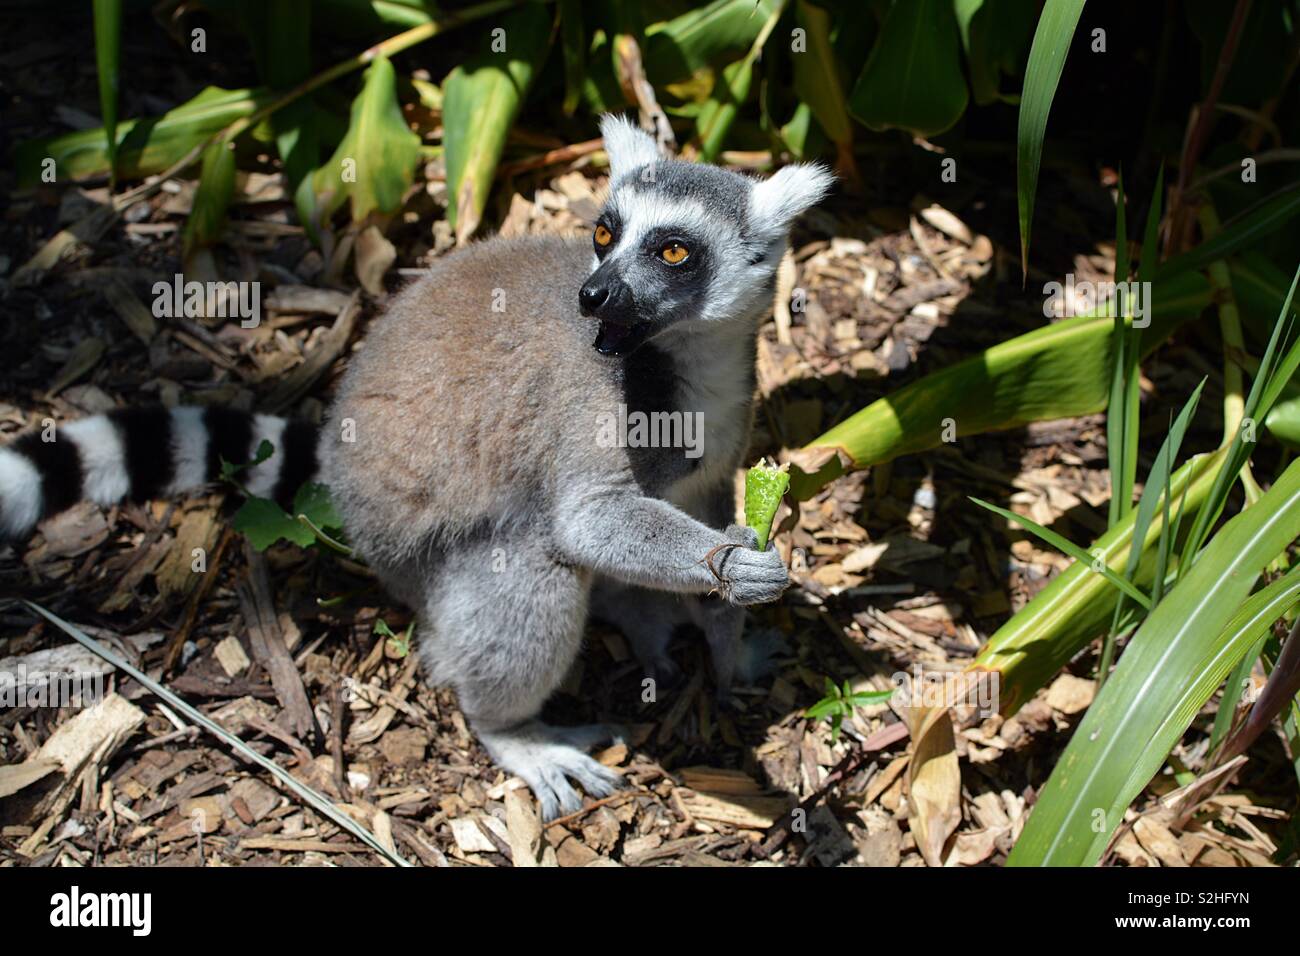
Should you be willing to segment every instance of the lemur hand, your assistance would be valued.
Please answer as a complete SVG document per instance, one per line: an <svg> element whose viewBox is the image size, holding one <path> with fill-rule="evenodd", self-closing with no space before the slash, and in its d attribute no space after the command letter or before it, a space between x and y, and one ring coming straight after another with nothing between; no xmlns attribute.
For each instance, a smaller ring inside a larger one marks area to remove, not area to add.
<svg viewBox="0 0 1300 956"><path fill-rule="evenodd" d="M763 553L756 550L757 535L751 528L731 524L724 533L727 541L736 547L722 547L709 557L710 563L720 581L719 591L726 600L735 605L749 605L769 602L777 599L789 584L788 572L779 554L771 543Z"/></svg>

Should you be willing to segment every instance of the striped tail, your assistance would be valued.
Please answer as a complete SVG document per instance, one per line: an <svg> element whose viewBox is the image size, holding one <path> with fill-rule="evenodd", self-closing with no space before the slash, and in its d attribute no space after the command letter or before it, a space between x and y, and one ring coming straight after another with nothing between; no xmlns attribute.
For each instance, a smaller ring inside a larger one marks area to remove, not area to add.
<svg viewBox="0 0 1300 956"><path fill-rule="evenodd" d="M197 489L220 476L222 459L237 465L252 461L263 439L271 443L275 451L267 460L242 472L238 478L254 496L274 498L288 508L298 488L317 473L317 428L309 423L215 407L145 407L123 409L24 434L0 450L0 539L26 537L39 521L86 499L105 507L126 499L141 501Z"/></svg>

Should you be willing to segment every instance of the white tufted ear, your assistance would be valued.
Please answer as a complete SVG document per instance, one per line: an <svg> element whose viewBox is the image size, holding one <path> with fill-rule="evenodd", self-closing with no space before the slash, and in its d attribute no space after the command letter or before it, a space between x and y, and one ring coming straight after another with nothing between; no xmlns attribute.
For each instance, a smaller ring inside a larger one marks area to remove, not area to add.
<svg viewBox="0 0 1300 956"><path fill-rule="evenodd" d="M611 179L616 180L629 171L658 160L660 156L654 139L625 117L614 114L605 114L600 120L600 128L604 141L604 146L610 162Z"/></svg>
<svg viewBox="0 0 1300 956"><path fill-rule="evenodd" d="M784 167L768 179L756 182L752 190L749 214L752 226L759 233L771 235L785 232L796 217L817 203L827 194L834 182L834 175L826 167L815 164L797 164Z"/></svg>

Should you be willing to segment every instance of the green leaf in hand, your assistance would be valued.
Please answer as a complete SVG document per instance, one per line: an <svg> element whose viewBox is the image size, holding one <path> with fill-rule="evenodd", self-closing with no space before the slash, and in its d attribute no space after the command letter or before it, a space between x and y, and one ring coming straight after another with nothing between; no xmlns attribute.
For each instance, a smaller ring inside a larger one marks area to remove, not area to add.
<svg viewBox="0 0 1300 956"><path fill-rule="evenodd" d="M745 524L755 531L758 537L758 550L766 549L773 519L790 482L787 466L774 466L761 462L746 473L745 510Z"/></svg>

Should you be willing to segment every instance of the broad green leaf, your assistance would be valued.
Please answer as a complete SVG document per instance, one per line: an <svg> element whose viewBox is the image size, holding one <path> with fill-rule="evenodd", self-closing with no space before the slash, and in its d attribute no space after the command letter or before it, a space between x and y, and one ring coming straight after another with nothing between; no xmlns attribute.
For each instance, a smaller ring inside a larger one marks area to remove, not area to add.
<svg viewBox="0 0 1300 956"><path fill-rule="evenodd" d="M358 34L381 34L389 32L391 28L406 29L431 22L440 5L424 0L311 0L318 9L317 22L326 32L354 41Z"/></svg>
<svg viewBox="0 0 1300 956"><path fill-rule="evenodd" d="M1300 397L1293 397L1278 402L1270 411L1264 421L1270 433L1279 440L1293 447L1300 447Z"/></svg>
<svg viewBox="0 0 1300 956"><path fill-rule="evenodd" d="M690 10L672 19L647 27L643 60L647 77L657 87L687 80L702 70L729 60L749 49L774 9L774 0L715 0L707 5Z"/></svg>
<svg viewBox="0 0 1300 956"><path fill-rule="evenodd" d="M303 515L317 527L325 529L340 529L344 525L332 501L328 486L320 483L310 482L302 486L295 495L293 506L293 516Z"/></svg>
<svg viewBox="0 0 1300 956"><path fill-rule="evenodd" d="M289 515L274 501L258 497L248 497L232 519L232 527L237 531L244 533L253 547L260 552L282 539L303 547L311 546L317 540L314 532L305 525Z"/></svg>
<svg viewBox="0 0 1300 956"><path fill-rule="evenodd" d="M300 219L309 233L316 237L333 213L350 200L352 221L361 222L372 213L391 214L399 208L405 191L412 181L420 146L419 137L407 127L396 94L395 73L390 61L382 56L376 58L364 74L362 88L352 105L349 129L330 160L301 182L295 197Z"/></svg>
<svg viewBox="0 0 1300 956"><path fill-rule="evenodd" d="M228 208L234 193L236 177L235 145L223 137L212 144L203 153L199 182L194 195L192 210L186 224L184 235L184 251L187 258L197 249L218 239L224 227Z"/></svg>
<svg viewBox="0 0 1300 956"><path fill-rule="evenodd" d="M715 87L713 95L702 106L697 121L697 135L700 142L700 159L705 162L714 162L721 151L728 133L738 114L740 108L748 98L754 75L754 66L783 9L785 0L775 0L775 8L756 37L748 53L740 60L727 66L723 71L723 82Z"/></svg>
<svg viewBox="0 0 1300 956"><path fill-rule="evenodd" d="M562 108L566 115L573 115L581 99L585 68L586 34L580 0L558 0L565 79L565 95Z"/></svg>
<svg viewBox="0 0 1300 956"><path fill-rule="evenodd" d="M966 109L969 93L961 65L958 29L951 0L908 0L894 3L887 14L879 36L847 103L852 115L871 129L899 128L923 137L938 135L954 125Z"/></svg>
<svg viewBox="0 0 1300 956"><path fill-rule="evenodd" d="M306 81L311 74L311 0L277 0L264 6L266 54L263 74L267 84L278 91L285 91ZM302 97L274 113L269 120L290 190L296 190L303 178L317 167L320 159L319 135L316 120L317 112L310 97Z"/></svg>
<svg viewBox="0 0 1300 956"><path fill-rule="evenodd" d="M799 102L808 106L817 122L836 146L841 168L853 168L853 125L848 113L841 68L831 41L832 21L826 10L805 0L798 0L796 8L796 22L805 32L807 49L791 52L794 90Z"/></svg>
<svg viewBox="0 0 1300 956"><path fill-rule="evenodd" d="M953 4L969 70L972 96L977 105L985 105L1001 100L1014 101L1014 97L1004 96L1000 91L1001 74L1015 75L1019 72L1031 34L1036 10L1035 0L954 0Z"/></svg>
<svg viewBox="0 0 1300 956"><path fill-rule="evenodd" d="M484 32L481 49L449 74L444 85L444 140L449 204L448 217L460 242L477 231L507 135L548 52L552 33L551 10L541 4L527 4L508 14L503 21L505 51L492 50L493 36Z"/></svg>
<svg viewBox="0 0 1300 956"><path fill-rule="evenodd" d="M272 102L273 96L267 89L228 90L209 86L196 97L158 117L122 121L118 126L116 169L120 179L139 179L166 170L196 147L235 121L249 116ZM60 181L107 174L110 170L106 136L102 127L24 143L14 151L20 186L29 187L40 181L41 162L47 157L55 160Z"/></svg>
<svg viewBox="0 0 1300 956"><path fill-rule="evenodd" d="M1207 546L1199 562L1186 573L1135 634L1111 678L1094 701L1049 778L1008 861L1009 865L1091 865L1097 862L1129 804L1156 773L1171 748L1241 656L1300 595L1300 571L1294 571L1247 601L1264 565L1291 543L1300 527L1300 462L1293 463L1261 500L1230 520Z"/></svg>
<svg viewBox="0 0 1300 956"><path fill-rule="evenodd" d="M113 169L116 151L119 95L122 0L94 0L93 12L96 58L100 105L110 174Z"/></svg>
<svg viewBox="0 0 1300 956"><path fill-rule="evenodd" d="M1021 426L1030 422L1093 413L1106 407L1114 322L1107 316L1077 316L1039 328L919 380L867 406L810 443L807 450L835 449L848 458L847 466L834 456L812 475L793 467L791 488L797 499L806 499L848 467L862 468L943 444L949 428L959 437ZM1198 314L1208 302L1208 286L1203 277L1192 272L1153 286L1151 326L1143 331L1143 353L1162 342L1181 322Z"/></svg>
<svg viewBox="0 0 1300 956"><path fill-rule="evenodd" d="M1042 151L1048 117L1074 32L1084 5L1084 0L1046 0L1034 37L1026 69L1019 114L1017 149L1017 191L1023 275L1028 273L1028 253L1036 188L1040 170Z"/></svg>

